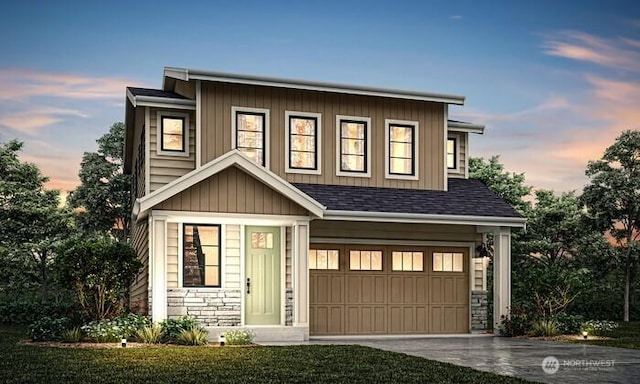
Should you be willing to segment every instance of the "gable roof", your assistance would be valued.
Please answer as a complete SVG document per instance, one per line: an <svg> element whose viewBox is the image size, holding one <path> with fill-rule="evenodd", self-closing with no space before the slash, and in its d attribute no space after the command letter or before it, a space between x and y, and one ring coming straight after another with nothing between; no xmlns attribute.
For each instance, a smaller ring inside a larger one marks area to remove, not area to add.
<svg viewBox="0 0 640 384"><path fill-rule="evenodd" d="M507 203L492 192L481 181L472 179L449 179L447 191L370 187L293 183L296 187L327 207L325 218L338 217L353 217L358 217L362 220L369 218L380 218L389 217L419 220L432 220L440 222L464 223L475 224L524 226L525 219Z"/></svg>
<svg viewBox="0 0 640 384"><path fill-rule="evenodd" d="M232 166L238 167L278 192L286 196L316 216L323 218L325 207L274 173L257 164L236 149L223 155L201 167L196 169L166 185L146 196L137 199L134 203L132 216L134 221L145 216L151 208L196 184Z"/></svg>
<svg viewBox="0 0 640 384"><path fill-rule="evenodd" d="M374 96L423 101L438 102L449 104L463 105L465 100L464 96L403 90L344 84L330 83L293 79L258 76L182 68L169 67L165 67L164 72L164 80L163 84L165 84L167 79L176 79L185 81L194 80L204 80L230 83L269 86L283 88L318 91L333 92L360 95Z"/></svg>

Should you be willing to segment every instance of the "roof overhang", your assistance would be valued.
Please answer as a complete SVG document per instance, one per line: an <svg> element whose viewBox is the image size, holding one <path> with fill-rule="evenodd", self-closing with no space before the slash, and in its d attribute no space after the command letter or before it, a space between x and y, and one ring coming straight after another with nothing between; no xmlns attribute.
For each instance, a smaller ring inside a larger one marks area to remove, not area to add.
<svg viewBox="0 0 640 384"><path fill-rule="evenodd" d="M498 226L509 227L525 227L526 223L526 218L502 217L478 216L446 215L420 214L410 213L374 212L358 211L326 210L323 219L328 220L364 221L383 222L410 223L437 224L466 225Z"/></svg>
<svg viewBox="0 0 640 384"><path fill-rule="evenodd" d="M453 121L449 120L448 123L448 131L453 132L464 132L469 133L484 134L485 126L483 125L476 124L464 122Z"/></svg>
<svg viewBox="0 0 640 384"><path fill-rule="evenodd" d="M384 97L444 103L448 104L463 105L465 100L464 96L391 89L321 82L247 75L220 72L206 71L192 69L169 67L165 67L163 84L167 85L166 78L176 79L185 81L194 80L201 80L240 84L267 86L293 89L341 93L359 95Z"/></svg>
<svg viewBox="0 0 640 384"><path fill-rule="evenodd" d="M177 179L146 196L136 199L134 203L132 217L133 221L137 221L147 216L150 209L168 199L196 184L232 166L236 166L301 206L319 218L323 218L326 207L321 204L279 176L254 162L236 149Z"/></svg>
<svg viewBox="0 0 640 384"><path fill-rule="evenodd" d="M138 95L133 95L128 88L126 92L128 99L134 107L142 106L177 109L194 110L196 109L196 104L195 100L176 98L159 97Z"/></svg>

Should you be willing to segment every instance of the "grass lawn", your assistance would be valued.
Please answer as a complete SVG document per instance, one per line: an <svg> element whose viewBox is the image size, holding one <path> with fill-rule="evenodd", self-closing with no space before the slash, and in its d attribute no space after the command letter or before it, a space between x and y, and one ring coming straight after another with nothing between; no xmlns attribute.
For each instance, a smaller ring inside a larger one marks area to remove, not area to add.
<svg viewBox="0 0 640 384"><path fill-rule="evenodd" d="M472 369L360 346L341 346L315 345L280 347L255 347L239 348L191 347L171 346L123 349L119 348L105 349L46 347L16 344L18 340L25 338L25 328L0 326L0 383L117 383L121 382L144 383L178 383L229 382L239 383L286 382L325 382L364 383L388 382L451 383L522 383L526 381L478 371Z"/></svg>
<svg viewBox="0 0 640 384"><path fill-rule="evenodd" d="M601 336L610 337L612 339L600 340L585 340L577 339L569 342L613 347L636 349L640 349L640 322L636 321L634 322L620 322L618 328L612 331L607 332L603 332Z"/></svg>

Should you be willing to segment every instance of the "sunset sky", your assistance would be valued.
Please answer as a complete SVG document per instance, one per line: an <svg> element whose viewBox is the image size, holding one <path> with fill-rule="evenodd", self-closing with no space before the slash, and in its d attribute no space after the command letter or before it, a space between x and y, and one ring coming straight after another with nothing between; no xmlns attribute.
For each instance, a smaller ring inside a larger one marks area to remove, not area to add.
<svg viewBox="0 0 640 384"><path fill-rule="evenodd" d="M115 122L124 120L125 86L161 87L163 67L168 66L466 95L466 106L451 108L451 117L486 125L486 135L472 137L472 156L500 155L509 171L525 173L529 185L558 191L581 190L586 180L584 170L588 160L597 159L624 129L640 130L640 4L636 1L389 1L115 1L9 1L0 11L0 143L16 138L26 143L22 159L35 163L51 180L48 187L71 191L78 183L77 174L83 151L95 151L96 141Z"/></svg>

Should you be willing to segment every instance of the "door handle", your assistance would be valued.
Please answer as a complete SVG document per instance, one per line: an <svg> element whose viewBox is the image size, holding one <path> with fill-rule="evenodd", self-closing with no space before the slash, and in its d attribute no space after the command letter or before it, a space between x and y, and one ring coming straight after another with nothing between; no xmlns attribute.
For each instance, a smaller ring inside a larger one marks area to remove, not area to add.
<svg viewBox="0 0 640 384"><path fill-rule="evenodd" d="M250 287L251 285L250 278L247 278L246 280L247 294L250 294Z"/></svg>

